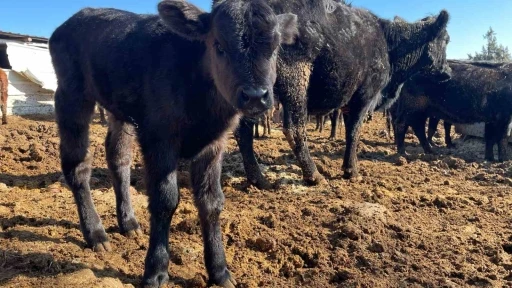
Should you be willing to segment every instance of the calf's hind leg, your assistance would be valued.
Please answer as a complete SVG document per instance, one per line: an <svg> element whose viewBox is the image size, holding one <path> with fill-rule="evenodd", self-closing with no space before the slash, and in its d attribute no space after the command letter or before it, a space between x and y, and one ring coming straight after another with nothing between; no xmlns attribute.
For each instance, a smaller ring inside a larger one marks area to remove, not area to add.
<svg viewBox="0 0 512 288"><path fill-rule="evenodd" d="M425 126L427 117L423 115L413 115L415 116L411 118L411 125L415 134L419 141L423 149L426 154L430 154L433 153L430 143L427 138L426 135Z"/></svg>
<svg viewBox="0 0 512 288"><path fill-rule="evenodd" d="M485 130L484 134L485 140L485 160L490 161L494 161L494 152L493 150L495 142L495 128L493 124L494 123L486 123L485 126Z"/></svg>
<svg viewBox="0 0 512 288"><path fill-rule="evenodd" d="M143 234L134 214L130 199L130 174L132 155L132 144L133 136L129 135L134 133L132 126L116 119L113 115L109 114L108 130L105 142L107 164L111 174L113 181L114 190L116 195L116 208L118 224L121 234L132 237Z"/></svg>
<svg viewBox="0 0 512 288"><path fill-rule="evenodd" d="M91 158L88 152L89 140L89 126L94 110L95 103L91 101L85 100L84 96L77 93L72 96L66 93L59 87L55 94L55 106L56 116L60 138L60 148L61 166L63 174L67 183L71 189L78 209L81 230L88 245L95 251L111 250L107 235L95 207L91 196L89 182L91 174Z"/></svg>
<svg viewBox="0 0 512 288"><path fill-rule="evenodd" d="M452 142L451 133L451 128L452 124L451 123L444 120L443 127L444 125L445 133L445 143L448 148L454 148L457 146Z"/></svg>
<svg viewBox="0 0 512 288"><path fill-rule="evenodd" d="M507 136L509 121L507 121L503 123L496 123L495 128L495 143L497 143L498 149L498 161L501 162L507 161L510 159L508 153L508 136Z"/></svg>
<svg viewBox="0 0 512 288"><path fill-rule="evenodd" d="M428 121L428 126L427 139L431 146L436 146L436 145L433 141L433 137L434 135L437 131L437 127L440 120L439 118L434 117L430 117Z"/></svg>

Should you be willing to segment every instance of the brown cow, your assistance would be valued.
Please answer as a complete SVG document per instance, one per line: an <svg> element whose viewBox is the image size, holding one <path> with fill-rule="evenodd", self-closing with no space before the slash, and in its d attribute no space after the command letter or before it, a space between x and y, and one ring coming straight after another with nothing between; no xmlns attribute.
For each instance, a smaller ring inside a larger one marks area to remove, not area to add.
<svg viewBox="0 0 512 288"><path fill-rule="evenodd" d="M8 88L8 83L7 74L1 68L0 70L0 103L2 114L2 124L7 124L7 108Z"/></svg>

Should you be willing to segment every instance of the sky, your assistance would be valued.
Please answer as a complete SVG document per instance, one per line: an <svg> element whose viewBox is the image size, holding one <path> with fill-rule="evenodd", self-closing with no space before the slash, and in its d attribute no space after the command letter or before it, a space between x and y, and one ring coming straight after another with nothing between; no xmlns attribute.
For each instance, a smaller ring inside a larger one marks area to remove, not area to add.
<svg viewBox="0 0 512 288"><path fill-rule="evenodd" d="M468 53L479 51L484 43L483 35L491 26L496 31L498 42L512 49L512 34L508 30L512 25L512 0L506 0L355 0L350 0L355 7L368 9L380 17L390 19L397 15L409 21L414 21L433 14L438 14L441 9L445 9L449 12L451 17L448 28L451 40L447 50L448 58L455 59L466 59ZM55 28L80 9L84 7L111 7L139 13L156 13L157 0L20 0L13 0L9 1L2 1L2 12L0 18L0 30L11 32L45 37L49 37ZM209 11L211 0L188 0L203 9Z"/></svg>

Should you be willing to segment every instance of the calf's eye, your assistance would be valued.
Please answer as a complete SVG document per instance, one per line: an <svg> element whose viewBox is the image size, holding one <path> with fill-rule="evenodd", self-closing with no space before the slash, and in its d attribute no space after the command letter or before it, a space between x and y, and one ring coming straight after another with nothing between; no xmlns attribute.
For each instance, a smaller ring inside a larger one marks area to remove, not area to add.
<svg viewBox="0 0 512 288"><path fill-rule="evenodd" d="M219 55L224 55L225 51L220 44L221 43L216 42L215 45L214 44L216 50Z"/></svg>

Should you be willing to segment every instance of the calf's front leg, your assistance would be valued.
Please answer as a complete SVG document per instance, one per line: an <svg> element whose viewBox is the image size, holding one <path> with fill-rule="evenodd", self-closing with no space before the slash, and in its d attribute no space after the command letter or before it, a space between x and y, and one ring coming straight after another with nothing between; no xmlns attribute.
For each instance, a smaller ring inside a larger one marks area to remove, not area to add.
<svg viewBox="0 0 512 288"><path fill-rule="evenodd" d="M359 142L361 126L368 112L369 108L369 104L355 100L357 101L349 104L350 113L344 115L345 122L346 140L346 147L342 169L344 173L342 178L349 179L358 176L357 157L357 147ZM354 96L355 99L358 99L358 96Z"/></svg>
<svg viewBox="0 0 512 288"><path fill-rule="evenodd" d="M170 256L169 241L169 233L172 217L178 205L180 197L177 182L177 167L178 159L176 151L179 151L169 140L160 138L158 132L141 134L141 146L144 157L147 176L146 174L147 191L149 198L150 224L150 230L149 245L145 261L145 267L143 279L143 287L160 287L169 281L168 268Z"/></svg>
<svg viewBox="0 0 512 288"><path fill-rule="evenodd" d="M288 81L282 84L279 78L276 83L277 93L281 98L281 102L283 106L283 131L287 140L292 148L302 170L303 176L306 183L314 185L326 182L325 178L320 174L310 155L307 145L306 125L307 105L306 97L309 79L312 69L311 64L306 63L283 64L280 70L282 75L286 75L291 79L296 79L293 81ZM316 116L321 120L320 124L324 124L321 116Z"/></svg>
<svg viewBox="0 0 512 288"><path fill-rule="evenodd" d="M202 231L204 247L204 255L205 263L209 278L209 285L218 285L227 288L234 288L236 284L229 271L227 266L219 219L224 203L224 195L222 190L220 181L222 164L222 155L225 145L223 139L205 148L191 163L191 179L194 195L195 203L198 209Z"/></svg>
<svg viewBox="0 0 512 288"><path fill-rule="evenodd" d="M316 166L311 158L307 145L306 127L305 118L305 112L302 105L296 102L289 105L293 107L289 107L283 103L284 113L283 132L293 151L302 169L303 177L305 182L312 185L316 185L321 183L325 184L326 182L325 178L318 171Z"/></svg>

